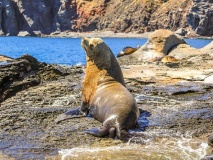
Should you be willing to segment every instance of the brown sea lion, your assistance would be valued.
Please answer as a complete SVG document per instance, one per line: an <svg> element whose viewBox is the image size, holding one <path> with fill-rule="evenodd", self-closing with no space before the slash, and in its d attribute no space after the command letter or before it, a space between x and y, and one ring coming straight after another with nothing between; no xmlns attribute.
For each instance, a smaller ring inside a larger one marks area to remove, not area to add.
<svg viewBox="0 0 213 160"><path fill-rule="evenodd" d="M122 51L119 52L117 56L117 57L121 57L122 56L131 54L138 50L140 47L140 45L138 45L137 48L130 47L128 46L123 48Z"/></svg>
<svg viewBox="0 0 213 160"><path fill-rule="evenodd" d="M103 126L100 128L94 128L84 131L87 133L96 136L100 137L104 136L109 135L109 137L117 137L124 140L128 135L128 130L136 126L137 119L139 115L139 110L137 106L134 98L132 95L125 87L123 76L121 69L117 61L109 47L105 44L103 40L99 38L82 38L81 46L85 49L87 62L86 71L82 89L82 104L80 109L74 109L63 114L58 116L55 122L58 122L70 118L81 116L85 116L90 113L95 119L103 123Z"/></svg>
<svg viewBox="0 0 213 160"><path fill-rule="evenodd" d="M151 61L151 62L160 61L165 63L168 62L176 62L180 61L180 60L172 56L167 56L169 55L166 56L153 58Z"/></svg>
<svg viewBox="0 0 213 160"><path fill-rule="evenodd" d="M161 59L161 62L176 62L180 61L180 60L172 56L168 56L168 55L164 57Z"/></svg>

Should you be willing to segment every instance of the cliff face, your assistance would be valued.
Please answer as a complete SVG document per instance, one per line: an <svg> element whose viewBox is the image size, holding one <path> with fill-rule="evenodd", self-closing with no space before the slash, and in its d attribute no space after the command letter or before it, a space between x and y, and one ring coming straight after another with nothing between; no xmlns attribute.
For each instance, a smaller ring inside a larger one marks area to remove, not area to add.
<svg viewBox="0 0 213 160"><path fill-rule="evenodd" d="M213 35L213 0L193 0L193 3L191 9L190 7L187 16L187 24L189 24L196 33L202 35Z"/></svg>
<svg viewBox="0 0 213 160"><path fill-rule="evenodd" d="M115 0L0 0L0 29L4 34L11 35L16 35L21 31L28 31L32 36L36 30L44 34L49 34L57 30L62 31L68 30L86 32L84 31L105 30L111 30L115 32L134 32L141 33L162 28L174 31L180 28L184 28L189 32L201 35L209 36L213 35L213 0L133 0L123 0L119 1Z"/></svg>

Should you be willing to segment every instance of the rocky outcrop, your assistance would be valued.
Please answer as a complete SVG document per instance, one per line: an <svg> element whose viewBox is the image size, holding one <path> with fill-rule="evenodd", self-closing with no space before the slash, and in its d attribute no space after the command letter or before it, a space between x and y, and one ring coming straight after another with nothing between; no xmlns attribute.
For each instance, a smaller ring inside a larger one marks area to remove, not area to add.
<svg viewBox="0 0 213 160"><path fill-rule="evenodd" d="M54 66L47 64L38 62L35 58L29 55L24 55L17 59L11 59L7 57L0 56L0 103L8 98L9 98L17 93L30 87L38 85L41 82L45 80L54 80L58 78L59 76L63 76L67 74L67 71L64 70L63 67L57 66L59 65Z"/></svg>
<svg viewBox="0 0 213 160"><path fill-rule="evenodd" d="M16 17L16 14L15 5L14 1L8 0L1 0L0 3L0 12L1 10L0 17L1 15L0 19L1 23L0 24L0 30L4 30L2 31L7 35L13 36L18 34L19 31L18 24Z"/></svg>
<svg viewBox="0 0 213 160"><path fill-rule="evenodd" d="M126 64L130 61L135 61L137 64L140 63L147 61L153 61L160 60L167 55L171 56L170 55L170 52L175 48L181 45L185 45L188 46L182 37L168 30L162 29L158 30L157 30L149 35L148 38L147 42L140 48L135 52L130 55L128 55L118 58L120 63L122 64ZM177 57L181 59L183 58ZM192 53L193 55L193 52L189 52Z"/></svg>
<svg viewBox="0 0 213 160"><path fill-rule="evenodd" d="M14 59L11 58L6 56L0 55L0 63L2 64L3 63L7 63L7 61L10 61Z"/></svg>
<svg viewBox="0 0 213 160"><path fill-rule="evenodd" d="M30 33L26 31L20 31L17 36L26 37L26 36L30 36Z"/></svg>
<svg viewBox="0 0 213 160"><path fill-rule="evenodd" d="M67 0L64 1L66 2L61 5L57 14L57 26L60 31L62 31L74 29L74 25L76 24L77 12L77 5L75 1Z"/></svg>
<svg viewBox="0 0 213 160"><path fill-rule="evenodd" d="M213 132L212 132L208 139L208 141L209 145L213 146Z"/></svg>
<svg viewBox="0 0 213 160"><path fill-rule="evenodd" d="M142 46L140 50L143 51L144 51L144 56L150 57L150 59L155 58L162 57L166 55L168 55L169 51L176 46L177 46L180 44L184 44L186 43L182 37L168 30L160 29L161 30L157 30L149 35L147 43L143 46Z"/></svg>
<svg viewBox="0 0 213 160"><path fill-rule="evenodd" d="M168 29L174 31L180 28L185 28L187 27L186 18L185 14L188 12L188 8L190 8L192 4L192 0L167 0L159 6L151 16L149 23L149 25L152 30L160 29L165 28L163 29Z"/></svg>
<svg viewBox="0 0 213 160"><path fill-rule="evenodd" d="M204 52L204 53L213 55L213 40L212 42L200 49L200 51Z"/></svg>
<svg viewBox="0 0 213 160"><path fill-rule="evenodd" d="M175 47L170 51L169 55L172 56L177 57L175 58L182 60L180 59L191 57L189 56L200 55L204 53L199 50L190 46L191 45L185 44L181 44Z"/></svg>
<svg viewBox="0 0 213 160"><path fill-rule="evenodd" d="M181 0L177 1L173 0L149 0L151 1L143 0L134 1L130 0L121 1L113 0L102 1L96 0L91 1L73 0L27 0L0 0L0 31L2 30L5 35L17 35L21 31L26 31L35 36L34 31L39 31L44 34L49 34L56 31L75 31L83 32L99 30L100 31L105 31L109 30L115 32L132 32L141 33L153 31L160 29L168 29L174 31L183 28L188 36L202 35L207 36L213 35L212 27L213 21L212 16L213 12L212 7L213 1Z"/></svg>
<svg viewBox="0 0 213 160"><path fill-rule="evenodd" d="M17 13L19 28L19 30L27 31L32 34L33 34L33 31L40 31L45 34L49 34L57 29L56 25L57 21L56 16L57 18L57 13L60 6L60 1L58 0L49 1L43 0L30 0L32 1L27 0L23 0L21 1L17 1L16 6L17 4Z"/></svg>
<svg viewBox="0 0 213 160"><path fill-rule="evenodd" d="M197 34L202 35L208 36L209 35L213 35L213 1L211 0L205 1L207 0L193 0L193 5L189 10L187 14L187 24L191 26L191 27Z"/></svg>

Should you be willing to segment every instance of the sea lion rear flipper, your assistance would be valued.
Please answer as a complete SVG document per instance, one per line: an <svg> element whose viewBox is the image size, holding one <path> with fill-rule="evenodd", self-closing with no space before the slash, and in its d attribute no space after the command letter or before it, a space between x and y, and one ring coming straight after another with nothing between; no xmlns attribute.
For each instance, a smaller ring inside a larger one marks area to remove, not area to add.
<svg viewBox="0 0 213 160"><path fill-rule="evenodd" d="M77 118L82 117L87 115L83 112L82 112L80 108L76 108L78 109L73 109L66 112L57 116L56 120L55 118L55 123L57 123L57 124L62 121L67 120L65 119Z"/></svg>
<svg viewBox="0 0 213 160"><path fill-rule="evenodd" d="M90 134L97 137L102 137L107 135L109 131L108 130L107 128L99 128L101 129L97 128L93 128L83 131L88 134Z"/></svg>

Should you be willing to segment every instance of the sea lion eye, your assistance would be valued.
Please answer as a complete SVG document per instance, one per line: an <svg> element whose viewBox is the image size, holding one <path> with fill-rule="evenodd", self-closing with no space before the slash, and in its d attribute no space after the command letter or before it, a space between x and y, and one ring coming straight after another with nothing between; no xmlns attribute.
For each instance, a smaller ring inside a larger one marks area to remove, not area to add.
<svg viewBox="0 0 213 160"><path fill-rule="evenodd" d="M92 44L88 45L92 48L95 46Z"/></svg>

